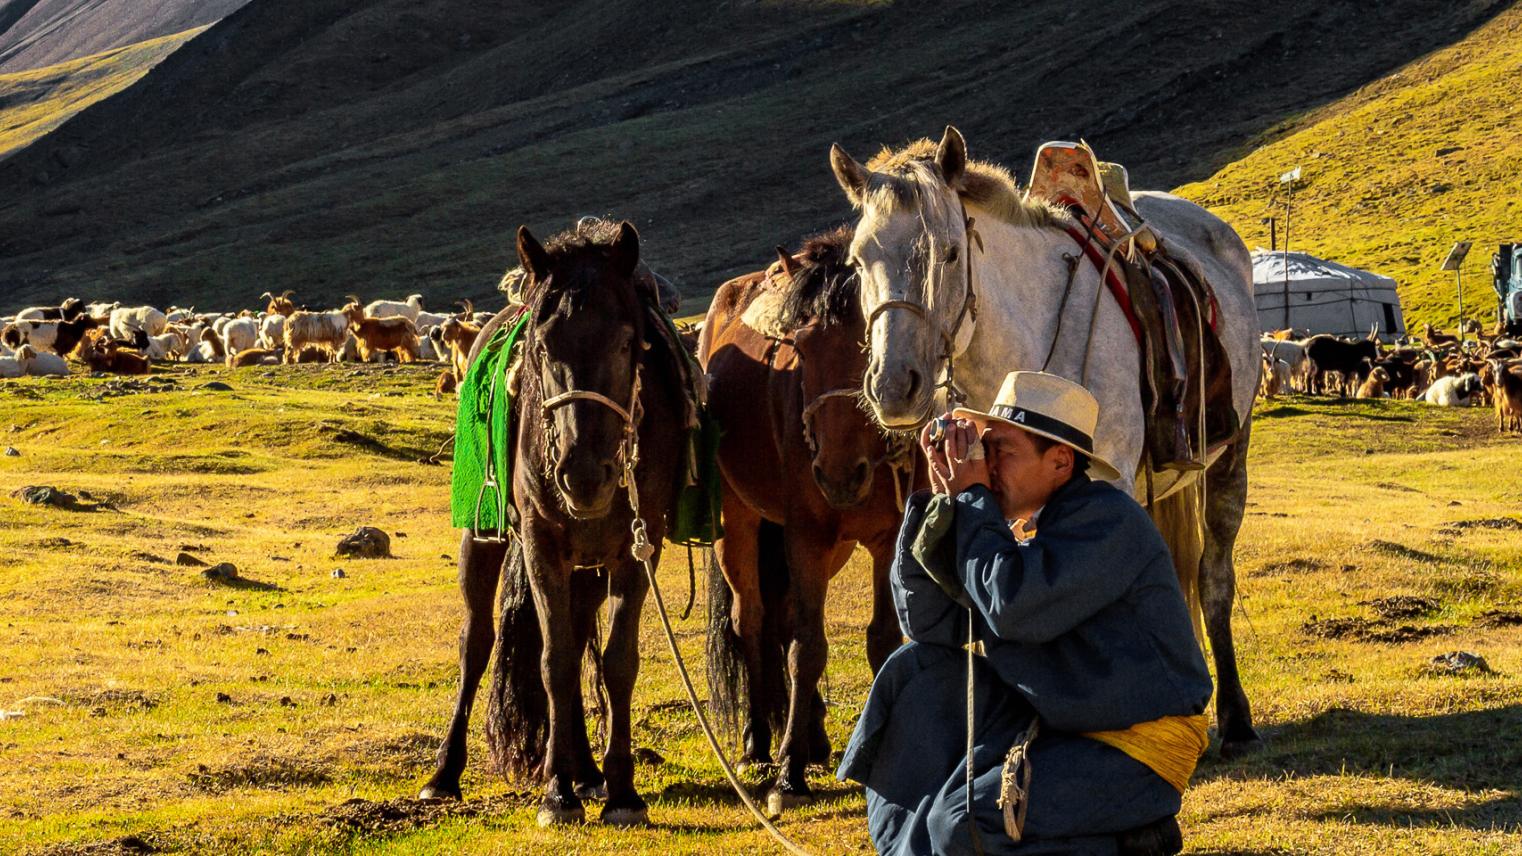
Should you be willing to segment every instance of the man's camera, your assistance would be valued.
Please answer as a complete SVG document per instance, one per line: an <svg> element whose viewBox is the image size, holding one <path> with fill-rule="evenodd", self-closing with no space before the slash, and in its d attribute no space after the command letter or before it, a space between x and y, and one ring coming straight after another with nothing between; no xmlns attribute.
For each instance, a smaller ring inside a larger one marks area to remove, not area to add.
<svg viewBox="0 0 1522 856"><path fill-rule="evenodd" d="M944 449L949 429L955 424L955 420L943 416L932 419L929 438L932 447L939 449Z"/></svg>

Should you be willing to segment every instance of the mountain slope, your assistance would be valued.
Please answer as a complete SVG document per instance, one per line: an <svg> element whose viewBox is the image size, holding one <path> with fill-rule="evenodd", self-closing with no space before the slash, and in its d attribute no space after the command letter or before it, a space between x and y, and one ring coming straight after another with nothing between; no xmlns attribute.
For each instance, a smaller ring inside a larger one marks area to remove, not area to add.
<svg viewBox="0 0 1522 856"><path fill-rule="evenodd" d="M126 91L91 108L0 166L0 307L72 293L208 305L241 305L266 288L294 288L315 304L343 295L420 290L436 301L486 294L511 256L511 232L520 222L547 233L586 213L614 212L640 226L649 258L698 303L718 281L768 258L770 247L849 215L827 169L827 145L838 140L859 154L955 123L966 133L974 156L1005 161L1022 173L1036 143L1085 136L1107 157L1128 163L1137 186L1167 186L1217 170L1264 130L1337 97L1475 28L1505 3L1406 1L1379 4L1102 2L1078 14L1067 3L721 4L684 0L652 5L624 0L477 4L454 0L375 0L358 8L338 0L256 0L208 30ZM1369 33L1357 50L1329 51L1320 33Z"/></svg>
<svg viewBox="0 0 1522 856"><path fill-rule="evenodd" d="M0 75L0 159L48 133L85 108L128 87L164 58L205 28L197 28L47 67Z"/></svg>
<svg viewBox="0 0 1522 856"><path fill-rule="evenodd" d="M1305 117L1298 130L1232 164L1209 179L1180 188L1179 192L1224 215L1252 245L1269 246L1268 227L1259 221L1266 216L1284 217L1283 203L1275 204L1278 174L1298 164L1303 168L1292 211L1292 247L1396 277L1409 327L1425 322L1454 327L1457 317L1454 275L1438 269L1454 240L1472 239L1476 244L1464 264L1466 316L1492 322L1496 297L1490 286L1489 259L1497 242L1522 240L1522 198L1517 194L1522 173L1522 103L1516 83L1522 79L1522 7L1506 12L1450 48L1421 59L1339 101Z"/></svg>
<svg viewBox="0 0 1522 856"><path fill-rule="evenodd" d="M156 39L211 24L245 4L249 0L0 0L0 75L46 67Z"/></svg>

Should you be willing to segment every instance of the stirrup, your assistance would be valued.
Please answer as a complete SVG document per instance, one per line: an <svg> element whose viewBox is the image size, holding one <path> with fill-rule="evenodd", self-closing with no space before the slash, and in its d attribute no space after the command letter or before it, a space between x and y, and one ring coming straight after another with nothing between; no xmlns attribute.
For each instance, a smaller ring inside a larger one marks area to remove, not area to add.
<svg viewBox="0 0 1522 856"><path fill-rule="evenodd" d="M508 541L504 525L505 521L505 497L494 474L483 481L476 498L471 536L472 542L481 543L499 544ZM481 512L482 502L488 488L493 488L493 494L497 499L497 506L498 516L495 528L495 536L483 535L481 525Z"/></svg>

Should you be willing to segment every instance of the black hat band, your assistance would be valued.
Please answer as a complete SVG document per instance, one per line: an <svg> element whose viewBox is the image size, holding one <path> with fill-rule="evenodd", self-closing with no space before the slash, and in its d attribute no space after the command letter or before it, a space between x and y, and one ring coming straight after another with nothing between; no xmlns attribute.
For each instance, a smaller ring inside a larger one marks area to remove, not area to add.
<svg viewBox="0 0 1522 856"><path fill-rule="evenodd" d="M1093 444L1090 436L1067 424L1051 417L1021 408L1005 405L995 405L990 411L990 415L1030 429L1050 435L1071 445L1088 455L1093 455Z"/></svg>

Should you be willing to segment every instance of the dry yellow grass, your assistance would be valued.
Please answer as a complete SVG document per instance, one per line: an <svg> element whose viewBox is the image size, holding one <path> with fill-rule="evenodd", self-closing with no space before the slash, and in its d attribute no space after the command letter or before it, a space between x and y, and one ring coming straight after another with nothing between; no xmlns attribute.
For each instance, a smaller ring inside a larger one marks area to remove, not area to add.
<svg viewBox="0 0 1522 856"><path fill-rule="evenodd" d="M69 512L0 499L0 708L26 715L0 721L0 852L45 852L137 835L167 852L524 853L774 853L728 792L685 704L653 616L645 622L634 741L665 756L636 774L656 825L644 830L536 829L532 791L488 772L476 727L464 816L434 816L406 801L425 780L452 701L459 611L452 561L458 542L447 521L447 468L415 463L447 435L452 407L429 398L430 369L175 369L173 387L114 396L100 379L0 384L0 443L21 453L0 459L5 491L38 482L111 499L115 510ZM1514 738L1522 729L1522 629L1486 613L1516 610L1522 579L1517 440L1494 437L1489 415L1386 402L1336 404L1289 399L1260 408L1252 464L1252 503L1240 546L1239 660L1270 748L1250 760L1204 762L1181 816L1190 853L1512 853L1522 849L1522 768ZM863 650L867 597L865 565L858 561L842 575L831 600L830 733L842 745L869 685ZM818 774L819 803L785 818L782 826L819 853L869 853L860 792ZM335 560L337 537L363 523L392 532L394 560ZM1467 678L1424 675L1433 655L1459 649L1480 652L1499 675ZM234 561L250 585L212 584L172 560L185 544L210 561ZM1380 622L1370 600L1397 595L1425 598L1412 617ZM668 602L686 599L686 559L669 552L661 571ZM677 625L688 660L700 673L702 585L692 619ZM1419 638L1403 642L1355 641L1357 627ZM210 378L227 379L233 392L198 389Z"/></svg>
<svg viewBox="0 0 1522 856"><path fill-rule="evenodd" d="M0 75L0 158L20 149L51 131L85 108L130 86L176 49L206 28L200 27L42 68Z"/></svg>
<svg viewBox="0 0 1522 856"><path fill-rule="evenodd" d="M1398 281L1409 328L1426 321L1452 328L1458 316L1453 274L1437 269L1454 240L1474 240L1475 246L1464 266L1466 317L1493 321L1496 302L1488 266L1495 243L1522 240L1522 198L1515 192L1522 167L1522 104L1515 82L1522 77L1522 8L1511 8L1450 47L1423 58L1345 98L1283 124L1270 135L1274 138L1208 178L1176 190L1226 218L1252 246L1269 246L1269 228L1260 219L1277 215L1282 230L1284 208L1276 199L1279 174L1299 164L1304 175L1295 195L1291 240L1294 248L1392 276Z"/></svg>

